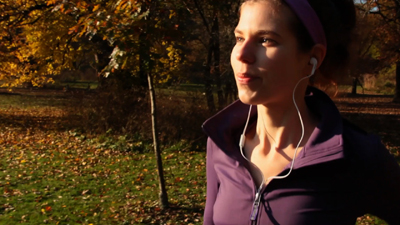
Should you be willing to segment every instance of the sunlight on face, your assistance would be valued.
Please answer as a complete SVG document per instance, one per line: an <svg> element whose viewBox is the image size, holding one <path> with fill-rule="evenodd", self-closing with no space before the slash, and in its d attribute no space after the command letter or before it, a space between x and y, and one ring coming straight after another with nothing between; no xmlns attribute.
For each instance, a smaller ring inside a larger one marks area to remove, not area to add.
<svg viewBox="0 0 400 225"><path fill-rule="evenodd" d="M231 62L239 92L239 97L242 102L249 104L291 104L291 97L294 87L298 80L305 75L305 68L308 64L310 58L307 54L302 53L298 50L297 41L293 33L290 29L290 22L294 16L290 9L283 5L279 5L269 2L264 1L262 2L247 2L242 6L240 20L235 30L236 44L232 51L231 58Z"/></svg>

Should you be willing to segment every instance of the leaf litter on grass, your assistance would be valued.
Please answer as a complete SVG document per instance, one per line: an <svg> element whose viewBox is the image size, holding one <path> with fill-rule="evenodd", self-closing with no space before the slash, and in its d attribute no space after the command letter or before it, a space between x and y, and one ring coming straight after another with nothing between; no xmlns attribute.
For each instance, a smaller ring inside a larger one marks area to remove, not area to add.
<svg viewBox="0 0 400 225"><path fill-rule="evenodd" d="M158 206L158 194L157 173L153 155L150 150L145 153L140 153L133 151L117 151L112 145L102 142L94 137L87 137L76 132L56 127L65 115L63 108L48 106L28 108L15 105L7 107L1 106L0 111L0 190L2 200L0 206L0 220L6 224L151 224L200 224L204 205L204 188L205 184L204 167L205 161L203 152L180 152L176 150L171 151L165 150L163 154L171 208L167 210L161 210ZM198 183L191 183L190 178L194 176L189 173L197 173L195 178ZM173 181L177 175L183 179L178 184ZM114 142L121 141L121 138L115 137Z"/></svg>
<svg viewBox="0 0 400 225"><path fill-rule="evenodd" d="M10 224L18 223L37 224L49 223L118 224L124 221L128 224L169 222L175 225L178 218L188 222L200 222L202 215L201 210L204 206L204 170L204 154L197 152L164 152L163 157L174 155L174 157L164 161L165 165L169 196L173 208L162 212L158 207L157 198L158 194L157 173L152 153L138 154L134 152L120 152L101 147L97 148L88 141L83 141L70 136L69 132L58 133L36 130L29 135L23 129L3 127L0 131L4 138L0 151L0 189L4 195L5 203L0 210L0 217ZM198 171L195 177L189 173L192 169ZM175 180L178 175L179 185Z"/></svg>

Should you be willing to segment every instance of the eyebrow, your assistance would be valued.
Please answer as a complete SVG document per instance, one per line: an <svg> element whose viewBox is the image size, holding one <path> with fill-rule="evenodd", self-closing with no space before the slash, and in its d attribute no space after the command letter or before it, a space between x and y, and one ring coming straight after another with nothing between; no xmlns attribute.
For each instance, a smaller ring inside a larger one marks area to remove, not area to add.
<svg viewBox="0 0 400 225"><path fill-rule="evenodd" d="M260 30L256 32L256 35L274 35L280 37L282 36L277 33L273 31L269 30ZM236 28L234 31L234 33L241 34L242 34L244 33L240 30Z"/></svg>

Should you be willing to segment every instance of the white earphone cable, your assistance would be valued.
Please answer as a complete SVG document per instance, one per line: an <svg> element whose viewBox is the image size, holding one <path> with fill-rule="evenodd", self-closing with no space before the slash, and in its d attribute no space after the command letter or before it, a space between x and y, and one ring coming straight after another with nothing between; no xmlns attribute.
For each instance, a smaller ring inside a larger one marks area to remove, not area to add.
<svg viewBox="0 0 400 225"><path fill-rule="evenodd" d="M300 83L302 81L312 76L314 74L312 73L311 75L304 77L298 81L298 82L296 85L292 94L292 99L299 117L300 122L302 131L301 136L294 152L293 158L291 161L291 165L289 170L287 174L286 175L278 176L273 176L267 179L283 179L289 176L293 169L294 164L298 149L304 137L305 131L303 120L299 109L295 100L295 92L297 88L297 87Z"/></svg>

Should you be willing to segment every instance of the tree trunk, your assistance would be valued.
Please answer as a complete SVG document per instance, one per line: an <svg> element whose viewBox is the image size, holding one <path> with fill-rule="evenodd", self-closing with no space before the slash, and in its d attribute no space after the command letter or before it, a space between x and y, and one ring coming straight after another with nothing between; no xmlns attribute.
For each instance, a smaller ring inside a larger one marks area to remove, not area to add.
<svg viewBox="0 0 400 225"><path fill-rule="evenodd" d="M215 112L215 106L213 93L212 86L211 67L212 56L213 50L213 40L211 36L210 38L206 64L204 70L204 80L205 92L208 108L211 113Z"/></svg>
<svg viewBox="0 0 400 225"><path fill-rule="evenodd" d="M213 22L212 31L212 37L214 45L213 46L214 59L213 68L214 74L213 74L216 82L218 101L218 110L222 109L225 103L223 92L221 79L220 64L220 50L219 29L219 25L218 16L216 15Z"/></svg>
<svg viewBox="0 0 400 225"><path fill-rule="evenodd" d="M157 162L157 166L159 181L159 186L160 190L159 195L159 199L161 208L164 209L168 208L168 200L167 193L165 185L165 179L163 173L162 159L158 143L158 138L156 110L155 92L153 87L152 78L150 73L147 74L149 90L151 105L152 128L153 136L153 142L156 160Z"/></svg>
<svg viewBox="0 0 400 225"><path fill-rule="evenodd" d="M150 61L149 56L149 52L150 52L146 42L146 35L145 31L141 31L141 32L139 35L139 76L140 84L138 84L142 87L145 87L149 85L148 83L147 74L147 70L149 70L150 69L148 64Z"/></svg>
<svg viewBox="0 0 400 225"><path fill-rule="evenodd" d="M352 88L351 94L356 95L357 93L357 82L358 82L357 78L353 77Z"/></svg>
<svg viewBox="0 0 400 225"><path fill-rule="evenodd" d="M234 96L232 84L230 81L227 81L225 84L225 96L224 98L225 100L228 104L234 101Z"/></svg>
<svg viewBox="0 0 400 225"><path fill-rule="evenodd" d="M208 53L207 54L206 64L204 67L203 75L204 79L205 95L207 103L208 108L211 113L215 113L215 106L213 93L212 86L213 80L211 76L211 66L212 62L213 50L214 42L212 33L209 28L209 25L206 18L204 13L198 1L194 0L193 3L194 1L195 6L198 11L200 16L201 16L202 20L207 32L210 36L209 42L207 48Z"/></svg>
<svg viewBox="0 0 400 225"><path fill-rule="evenodd" d="M399 60L396 64L396 80L395 95L393 101L393 102L400 103L400 62Z"/></svg>

